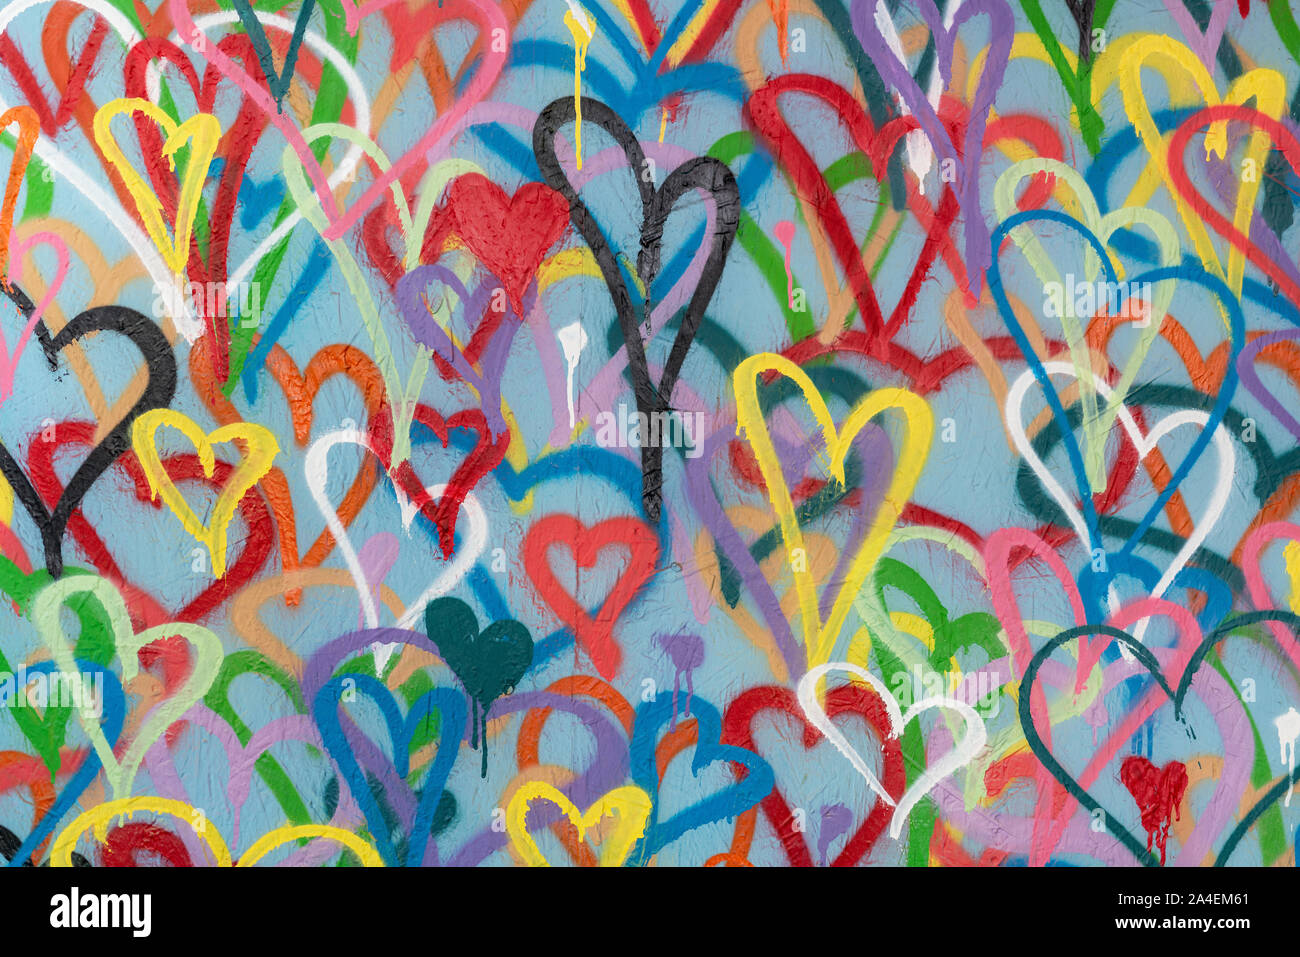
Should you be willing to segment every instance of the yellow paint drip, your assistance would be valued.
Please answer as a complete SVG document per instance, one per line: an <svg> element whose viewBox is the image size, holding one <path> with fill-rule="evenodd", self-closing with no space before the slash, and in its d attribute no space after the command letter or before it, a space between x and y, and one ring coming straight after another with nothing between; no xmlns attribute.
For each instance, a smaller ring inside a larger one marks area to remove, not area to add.
<svg viewBox="0 0 1300 957"><path fill-rule="evenodd" d="M581 101L581 77L584 69L587 51L594 34L594 26L588 17L585 23L579 20L571 9L564 14L564 22L572 34L574 43L574 81L575 131L577 168L582 169L582 145L581 130L582 124Z"/></svg>

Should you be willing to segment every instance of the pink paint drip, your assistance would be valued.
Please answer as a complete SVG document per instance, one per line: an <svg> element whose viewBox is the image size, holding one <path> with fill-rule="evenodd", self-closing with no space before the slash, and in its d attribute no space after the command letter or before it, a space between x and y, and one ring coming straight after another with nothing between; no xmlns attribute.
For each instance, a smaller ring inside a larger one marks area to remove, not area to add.
<svg viewBox="0 0 1300 957"><path fill-rule="evenodd" d="M795 224L789 220L776 223L773 231L775 236L785 249L784 266L787 277L787 299L789 308L793 311L793 281L791 260L792 254L792 246L795 235Z"/></svg>

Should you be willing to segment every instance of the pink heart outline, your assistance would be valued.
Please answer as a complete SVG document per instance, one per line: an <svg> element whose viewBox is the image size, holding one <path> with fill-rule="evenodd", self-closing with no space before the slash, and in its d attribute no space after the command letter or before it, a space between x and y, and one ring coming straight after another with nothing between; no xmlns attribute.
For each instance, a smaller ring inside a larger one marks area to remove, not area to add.
<svg viewBox="0 0 1300 957"><path fill-rule="evenodd" d="M61 288L69 268L69 251L62 238L53 232L42 232L20 240L11 235L10 248L10 262L21 263L24 254L39 245L46 244L54 249L58 258L55 276L41 299L36 305L11 353L4 332L0 328L0 404L12 396L14 379L19 358L29 342L36 325Z"/></svg>
<svg viewBox="0 0 1300 957"><path fill-rule="evenodd" d="M202 41L201 55L259 106L294 150L312 182L330 227L322 234L326 240L335 240L345 235L405 171L452 132L471 108L484 99L503 71L508 54L506 42L498 52L495 34L499 29L508 41L510 33L509 24L503 12L490 0L448 0L440 8L439 21L467 20L480 26L480 36L495 41L487 45L483 66L451 109L437 119L426 134L374 181L351 206L341 211L323 170L289 115L280 111L269 90L258 84L194 24L186 0L169 0L175 28L187 47L195 50L198 39Z"/></svg>

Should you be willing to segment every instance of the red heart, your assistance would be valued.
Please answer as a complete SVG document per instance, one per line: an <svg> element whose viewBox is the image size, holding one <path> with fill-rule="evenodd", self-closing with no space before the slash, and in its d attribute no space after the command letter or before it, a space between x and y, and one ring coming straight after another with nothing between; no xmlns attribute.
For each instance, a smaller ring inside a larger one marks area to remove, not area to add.
<svg viewBox="0 0 1300 957"><path fill-rule="evenodd" d="M875 689L846 684L830 690L826 696L826 713L832 718L845 712L863 716L882 743L883 764L881 782L888 794L901 796L906 786L906 776L899 739L891 736L892 726L883 702ZM764 711L778 711L794 717L803 727L803 743L806 750L815 747L823 738L821 732L806 720L792 689L778 686L761 686L746 690L730 704L724 717L723 743L738 746L757 753L752 727L755 716ZM775 786L759 805L779 836L790 866L813 867L813 859L803 833L794 828L794 816L779 786ZM870 812L830 865L837 867L854 867L872 848L892 816L893 808L877 798ZM733 853L739 849L736 843L751 841L755 809L737 819ZM748 840L741 832L748 827Z"/></svg>
<svg viewBox="0 0 1300 957"><path fill-rule="evenodd" d="M1147 759L1139 755L1130 755L1121 763L1120 778L1136 802L1141 815L1141 822L1147 833L1147 850L1151 852L1153 841L1160 850L1161 865L1165 863L1168 832L1175 816L1180 817L1180 806L1188 786L1187 768L1182 762L1172 761L1159 770Z"/></svg>
<svg viewBox="0 0 1300 957"><path fill-rule="evenodd" d="M188 259L188 276L193 283L226 283L228 247L241 184L249 158L270 120L247 95L240 94L240 109L234 122L223 132L216 154L224 163L208 222L208 262L202 260L197 232L192 235ZM200 112L214 113L217 90L223 78L214 65L208 65L201 84L188 55L169 40L155 37L143 40L130 49L123 68L126 96L147 99L146 68L158 58L177 68L189 84ZM146 167L166 217L174 220L179 187L177 178L161 155L163 141L158 126L149 118L137 115L134 122ZM212 347L209 351L215 375L222 382L228 377L229 329L223 301L216 315L205 316ZM233 35L222 38L217 44L233 58L237 57L255 79L261 82L261 66L249 37Z"/></svg>
<svg viewBox="0 0 1300 957"><path fill-rule="evenodd" d="M234 121L223 133L215 155L225 161L209 220L209 258L206 268L200 256L197 236L192 239L189 264L192 281L225 281L229 236L241 184L249 157L270 121L246 95L239 94L240 108ZM124 66L124 89L128 97L148 99L146 76L148 65L160 59L179 71L190 87L200 112L215 113L217 89L224 78L214 66L208 65L201 82L187 54L165 38L152 37L139 42L128 52ZM137 116L135 122L140 143L156 193L168 218L175 217L178 188L177 178L161 159L162 138L158 126L146 117ZM231 35L222 38L218 45L233 58L238 58L257 82L261 82L261 68L256 52L247 36Z"/></svg>
<svg viewBox="0 0 1300 957"><path fill-rule="evenodd" d="M546 253L560 238L569 222L569 206L562 196L543 183L529 182L520 187L511 198L497 185L481 174L469 173L456 178L446 189L446 204L454 216L457 232L480 262L502 281L516 313L522 315L522 296Z"/></svg>
<svg viewBox="0 0 1300 957"><path fill-rule="evenodd" d="M655 573L660 549L658 538L646 523L633 517L619 517L606 520L590 528L574 516L558 514L545 517L531 526L522 543L524 567L539 594L561 620L572 629L576 640L585 647L599 673L607 680L614 680L621 663L621 649L614 640L613 629L618 620L642 587ZM548 550L557 543L572 551L578 569L593 568L606 548L623 547L630 551L630 562L609 593L594 619L556 579L549 563Z"/></svg>
<svg viewBox="0 0 1300 957"><path fill-rule="evenodd" d="M93 72L95 56L102 44L94 42L97 35L106 34L109 25L103 18L96 16L91 36L74 67L68 55L68 41L75 22L88 11L79 4L59 2L52 5L42 32L42 49L50 76L61 97L58 112L51 114L43 93L37 90L29 94L24 85L24 94L29 103L40 103L34 107L60 126L49 135L54 136L65 126L69 115L73 116L100 163L124 210L135 210L135 203L115 166L107 161L93 133L93 122L99 108L85 87ZM15 49L11 56L22 58ZM14 61L6 56L12 70Z"/></svg>
<svg viewBox="0 0 1300 957"><path fill-rule="evenodd" d="M434 409L420 403L415 409L414 420L430 428L441 441L444 449L448 447L450 429L466 428L474 430L480 439L447 482L447 488L435 503L426 490L427 483L420 478L409 460L392 469L393 426L391 414L386 407L371 420L370 443L392 477L406 495L438 529L440 546L446 559L454 552L454 532L459 512L466 495L503 460L510 438L508 431L493 436L482 410L475 408L458 411L446 419Z"/></svg>
<svg viewBox="0 0 1300 957"><path fill-rule="evenodd" d="M1300 172L1300 139L1279 122L1259 111L1249 107L1224 104L1202 109L1180 124L1170 141L1168 163L1171 177L1178 192L1197 214L1283 290L1292 303L1300 298L1300 288L1293 279L1198 191L1186 170L1186 153L1189 142L1204 128L1215 122L1228 120L1247 124L1254 130L1265 132L1272 138L1274 148L1286 158L1294 172Z"/></svg>
<svg viewBox="0 0 1300 957"><path fill-rule="evenodd" d="M457 178L447 188L443 203L431 212L420 250L420 263L435 264L442 255L446 241L453 233L461 238L482 264L502 282L516 314L522 315L522 297L548 250L560 239L569 221L569 207L561 196L543 183L525 183L510 198L499 186L480 174L470 173ZM391 287L406 273L402 258L393 246L391 232L399 225L392 197L375 208L363 219L362 242L372 263Z"/></svg>
<svg viewBox="0 0 1300 957"><path fill-rule="evenodd" d="M927 230L925 241L902 296L886 322L847 218L814 158L796 136L781 111L778 100L782 93L803 93L817 98L833 108L848 128L853 141L870 160L877 180L885 177L888 159L901 136L917 125L914 117L893 119L877 130L854 96L827 78L806 74L790 74L776 78L754 92L743 108L747 121L770 146L777 162L789 172L800 195L809 197L848 280L869 335L878 347L884 348L909 314L942 246L952 243L948 233L960 207L951 185L946 183L938 210L922 211L920 217ZM927 206L924 201L912 200L914 210ZM964 267L958 281L965 284Z"/></svg>
<svg viewBox="0 0 1300 957"><path fill-rule="evenodd" d="M101 850L101 867L137 867L154 865L140 862L140 854L161 858L170 867L192 867L193 863L183 842L177 835L155 824L144 822L134 822L118 826L109 831Z"/></svg>
<svg viewBox="0 0 1300 957"><path fill-rule="evenodd" d="M395 204L389 194L386 201L378 205L364 217L361 234L362 242L371 263L389 286L393 287L406 272L402 255L395 249L391 240L391 230L400 229ZM453 214L446 207L440 206L432 209L421 248L420 259L421 264L434 264L440 258L446 240L454 228Z"/></svg>
<svg viewBox="0 0 1300 957"><path fill-rule="evenodd" d="M274 524L267 506L255 489L246 494L238 506L249 530L237 559L230 564L225 577L217 580L176 613L169 612L147 591L127 580L108 548L79 509L72 514L67 528L97 570L122 591L137 625L151 626L175 621L198 622L224 604L255 577L266 562L275 539ZM94 446L95 423L72 421L54 425L53 441L44 441L39 435L30 442L27 467L34 486L52 508L62 494L64 488L54 468L54 459L62 448L72 445ZM218 460L211 479L205 476L197 454L181 454L163 460L164 469L174 482L197 481L219 491L233 474L234 466ZM147 477L133 452L127 451L113 463L131 477L138 501L160 510L163 502L153 499Z"/></svg>
<svg viewBox="0 0 1300 957"><path fill-rule="evenodd" d="M77 109L79 113L86 85L109 28L109 22L96 14L93 19L93 25L75 65L71 64L66 52L66 38L73 21L86 10L78 5L68 4L62 10L57 3L49 13L42 34L43 47L47 54L47 66L61 93L57 108L51 108L43 90L24 57L7 33L0 33L0 59L15 80L26 102L35 110L40 120L42 133L55 139ZM63 43L58 42L61 29Z"/></svg>

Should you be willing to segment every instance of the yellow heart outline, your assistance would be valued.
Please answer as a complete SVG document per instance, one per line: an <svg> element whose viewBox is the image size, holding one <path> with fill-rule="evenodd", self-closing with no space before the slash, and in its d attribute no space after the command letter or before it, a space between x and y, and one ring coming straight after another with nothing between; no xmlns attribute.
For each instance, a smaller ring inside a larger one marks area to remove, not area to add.
<svg viewBox="0 0 1300 957"><path fill-rule="evenodd" d="M107 103L96 112L93 122L94 139L106 158L121 177L136 204L146 230L168 266L178 275L183 273L188 260L194 220L211 163L222 134L220 123L216 116L206 113L195 114L179 125L160 107L148 100L139 98L121 98ZM143 114L154 121L167 134L160 154L175 169L175 153L189 142L192 150L180 189L171 239L161 213L162 205L154 190L126 159L111 128L111 121L118 116Z"/></svg>
<svg viewBox="0 0 1300 957"><path fill-rule="evenodd" d="M225 573L225 557L228 526L242 497L267 473L280 450L274 434L268 429L255 423L241 422L223 426L209 433L187 416L174 409L163 408L148 411L137 418L132 427L132 445L149 482L152 499L156 501L160 496L190 534L207 548L212 560L214 577L221 578ZM201 522L164 468L156 444L156 431L165 425L183 433L195 447L206 478L212 479L215 469L214 445L242 439L247 447L242 460L219 494L208 526Z"/></svg>
<svg viewBox="0 0 1300 957"><path fill-rule="evenodd" d="M853 601L886 545L887 541L918 481L929 453L934 427L933 414L924 399L909 390L895 387L878 389L867 394L851 410L841 431L837 429L819 389L797 364L776 353L760 353L749 357L736 368L733 381L736 400L737 435L743 434L751 446L768 491L769 502L777 516L798 591L810 668L829 662ZM778 372L799 386L823 433L830 459L826 466L832 477L843 484L845 459L855 437L872 418L891 408L903 412L907 433L892 478L872 524L854 556L826 623L821 622L814 576L792 559L805 545L795 508L759 403L757 391L758 376L769 371Z"/></svg>
<svg viewBox="0 0 1300 957"><path fill-rule="evenodd" d="M1168 144L1174 133L1160 134L1142 91L1141 72L1143 66L1157 65L1148 61L1163 59L1177 66L1189 75L1208 107L1223 104L1242 105L1254 99L1260 111L1277 120L1286 108L1287 85L1285 77L1274 69L1256 68L1243 73L1229 85L1226 95L1221 95L1216 81L1197 56L1188 47L1168 36L1153 33L1131 43L1117 70L1124 107L1151 159L1126 199L1124 206L1147 206L1159 180L1164 183L1206 269L1225 282L1235 295L1240 295L1245 272L1245 253L1235 245L1230 247L1226 276L1205 224L1175 187L1168 165ZM1248 234L1271 142L1268 133L1255 129L1249 134L1247 154L1257 172L1253 179L1240 178L1233 225L1244 234ZM1207 162L1212 154L1227 158L1227 121L1211 125L1205 140ZM1156 67L1173 91L1175 77L1160 65Z"/></svg>
<svg viewBox="0 0 1300 957"><path fill-rule="evenodd" d="M576 829L580 840L585 840L585 834L607 816L615 816L621 825L601 842L598 860L601 867L621 867L643 835L654 803L643 789L630 785L616 788L606 793L583 813L559 790L545 781L531 781L521 786L510 800L506 812L506 828L510 841L528 866L551 866L527 828L526 817L531 803L542 798L559 807Z"/></svg>

